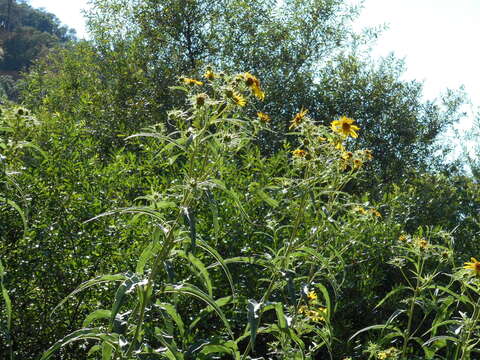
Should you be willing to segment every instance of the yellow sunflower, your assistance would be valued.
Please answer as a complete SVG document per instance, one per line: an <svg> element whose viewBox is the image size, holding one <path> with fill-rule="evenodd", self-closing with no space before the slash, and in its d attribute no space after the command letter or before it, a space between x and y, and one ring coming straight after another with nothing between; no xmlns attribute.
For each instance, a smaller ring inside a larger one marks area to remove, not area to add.
<svg viewBox="0 0 480 360"><path fill-rule="evenodd" d="M399 350L393 347L390 348L383 351L380 351L377 355L377 359L382 360L388 359L392 358L392 359L397 357Z"/></svg>
<svg viewBox="0 0 480 360"><path fill-rule="evenodd" d="M307 155L307 151L301 149L297 149L292 152L293 156L298 157L305 157Z"/></svg>
<svg viewBox="0 0 480 360"><path fill-rule="evenodd" d="M368 213L367 210L366 210L362 207L357 207L353 209L362 215L366 215Z"/></svg>
<svg viewBox="0 0 480 360"><path fill-rule="evenodd" d="M297 127L300 125L303 119L309 110L302 108L300 112L296 114L294 118L291 120L291 124L289 128L290 129Z"/></svg>
<svg viewBox="0 0 480 360"><path fill-rule="evenodd" d="M479 276L480 274L480 262L476 259L472 257L471 260L471 262L465 262L463 268L466 269L470 270L475 274L473 275Z"/></svg>
<svg viewBox="0 0 480 360"><path fill-rule="evenodd" d="M370 209L371 214L377 217L382 217L381 213L377 210L372 208L373 209Z"/></svg>
<svg viewBox="0 0 480 360"><path fill-rule="evenodd" d="M185 77L181 78L181 79L185 85L199 85L199 86L203 85L203 82L199 81L195 79Z"/></svg>
<svg viewBox="0 0 480 360"><path fill-rule="evenodd" d="M257 112L257 115L260 120L261 121L265 123L267 123L271 121L271 119L269 115L262 112Z"/></svg>
<svg viewBox="0 0 480 360"><path fill-rule="evenodd" d="M406 242L404 243L408 242L408 237L404 234L402 234L400 235L398 240L401 242Z"/></svg>
<svg viewBox="0 0 480 360"><path fill-rule="evenodd" d="M312 321L317 322L325 321L325 317L327 313L327 309L323 307L320 307L315 310L308 310L306 314Z"/></svg>
<svg viewBox="0 0 480 360"><path fill-rule="evenodd" d="M211 69L207 69L203 76L207 79L211 81L218 77L218 75L214 73Z"/></svg>
<svg viewBox="0 0 480 360"><path fill-rule="evenodd" d="M343 152L341 156L343 159L348 160L352 158L353 157L353 153L349 151L347 152Z"/></svg>
<svg viewBox="0 0 480 360"><path fill-rule="evenodd" d="M301 305L298 310L298 313L301 314L306 314L308 311L308 307L305 305Z"/></svg>
<svg viewBox="0 0 480 360"><path fill-rule="evenodd" d="M354 168L357 169L361 168L363 166L363 162L359 159L354 159Z"/></svg>
<svg viewBox="0 0 480 360"><path fill-rule="evenodd" d="M240 94L234 91L231 98L235 104L242 107L246 105L246 101L244 97Z"/></svg>
<svg viewBox="0 0 480 360"><path fill-rule="evenodd" d="M340 141L333 141L331 142L335 149L336 149L343 152L345 151L345 148L342 142Z"/></svg>
<svg viewBox="0 0 480 360"><path fill-rule="evenodd" d="M317 295L314 291L310 291L309 293L308 291L307 298L310 300L308 301L313 301L317 299Z"/></svg>
<svg viewBox="0 0 480 360"><path fill-rule="evenodd" d="M199 107L203 106L205 103L207 96L206 94L202 93L197 95L195 101L196 101L196 105Z"/></svg>
<svg viewBox="0 0 480 360"><path fill-rule="evenodd" d="M368 160L372 160L373 158L373 152L370 150L368 149L364 151L364 153Z"/></svg>
<svg viewBox="0 0 480 360"><path fill-rule="evenodd" d="M418 237L414 239L416 244L420 249L421 250L426 250L429 246L429 244L427 240L421 237ZM479 271L480 269L480 262L479 264Z"/></svg>
<svg viewBox="0 0 480 360"><path fill-rule="evenodd" d="M331 123L331 129L335 132L345 137L351 136L353 138L357 138L358 136L357 132L355 132L361 129L357 126L353 124L354 120L345 116L341 116L339 120L336 120Z"/></svg>

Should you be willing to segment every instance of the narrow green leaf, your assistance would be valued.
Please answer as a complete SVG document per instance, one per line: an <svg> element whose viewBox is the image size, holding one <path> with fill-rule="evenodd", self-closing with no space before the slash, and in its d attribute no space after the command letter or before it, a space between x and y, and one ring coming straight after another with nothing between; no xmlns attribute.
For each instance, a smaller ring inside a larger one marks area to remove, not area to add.
<svg viewBox="0 0 480 360"><path fill-rule="evenodd" d="M218 206L213 194L210 190L207 190L206 193L209 203L209 205L212 215L212 221L215 235L218 236L218 234L220 230L220 228L218 220Z"/></svg>
<svg viewBox="0 0 480 360"><path fill-rule="evenodd" d="M157 328L155 329L156 337L167 349L164 353L167 358L171 360L183 360L184 358L183 354L178 350L174 342L172 342L166 341L160 329Z"/></svg>
<svg viewBox="0 0 480 360"><path fill-rule="evenodd" d="M451 336L437 336L433 337L424 343L423 342L423 346L428 346L433 343L437 341L451 341L455 343L456 343L460 340L455 337Z"/></svg>
<svg viewBox="0 0 480 360"><path fill-rule="evenodd" d="M202 262L196 257L191 253L189 253L187 257L190 262L199 270L204 280L204 283L207 289L209 296L212 297L213 295L213 290L212 285L209 274L206 268Z"/></svg>
<svg viewBox="0 0 480 360"><path fill-rule="evenodd" d="M196 318L190 323L189 328L190 331L194 329L197 324L202 320L204 316L213 311L214 311L214 308L209 305L207 307L201 310ZM216 300L215 301L218 307L222 307L232 302L232 298L231 296L227 296Z"/></svg>
<svg viewBox="0 0 480 360"><path fill-rule="evenodd" d="M58 341L47 350L43 354L40 360L45 360L49 359L52 355L62 347L70 343L81 340L91 339L108 342L110 345L114 346L118 342L118 338L113 334L107 334L97 329L80 329L73 332L62 339Z"/></svg>
<svg viewBox="0 0 480 360"><path fill-rule="evenodd" d="M249 299L248 301L247 308L247 317L250 330L250 340L253 349L253 347L255 343L256 338L259 324L260 312L262 308L262 304L257 302L253 299Z"/></svg>
<svg viewBox="0 0 480 360"><path fill-rule="evenodd" d="M158 306L168 314L175 323L177 326L181 336L183 337L185 333L185 328L184 323L177 311L174 305L167 303L157 303Z"/></svg>
<svg viewBox="0 0 480 360"><path fill-rule="evenodd" d="M113 352L113 347L109 344L105 342L102 345L102 360L109 360L112 358Z"/></svg>
<svg viewBox="0 0 480 360"><path fill-rule="evenodd" d="M138 260L137 263L135 272L139 275L143 275L145 267L148 261L155 256L161 247L160 239L164 234L163 228L156 226L153 232L152 236L152 240L143 251Z"/></svg>
<svg viewBox="0 0 480 360"><path fill-rule="evenodd" d="M207 290L210 296L212 296L213 292L212 284L207 269L202 262L191 253L186 254L183 250L177 250L177 254L187 260L193 267L192 271L196 277L200 279ZM199 271L195 271L195 269L198 270Z"/></svg>
<svg viewBox="0 0 480 360"><path fill-rule="evenodd" d="M206 355L214 353L222 353L231 354L233 353L232 349L223 345L219 344L208 344L210 345L205 345L200 353Z"/></svg>
<svg viewBox="0 0 480 360"><path fill-rule="evenodd" d="M281 303L276 303L275 305L275 309L278 321L279 328L285 330L289 329L288 328L287 319L286 321L286 316L283 309L283 304Z"/></svg>
<svg viewBox="0 0 480 360"><path fill-rule="evenodd" d="M177 293L189 295L193 296L205 302L209 305L213 307L215 311L221 319L230 335L233 339L233 334L227 319L226 317L220 308L216 303L214 299L199 289L195 286L191 284L181 284L183 285L171 286L167 286L164 291L168 293Z"/></svg>
<svg viewBox="0 0 480 360"><path fill-rule="evenodd" d="M83 322L83 323L82 327L85 328L89 327L92 323L94 321L100 319L110 319L111 315L111 311L106 309L99 309L94 311L87 316Z"/></svg>
<svg viewBox="0 0 480 360"><path fill-rule="evenodd" d="M111 317L110 319L111 329L113 329L114 323L115 318L123 303L125 298L125 295L131 292L138 286L145 285L148 281L141 278L136 274L131 272L129 272L124 275L126 275L126 279L117 289L114 302L111 309Z"/></svg>
<svg viewBox="0 0 480 360"><path fill-rule="evenodd" d="M319 289L321 292L325 301L327 310L326 315L328 321L329 323L331 315L333 311L333 310L329 293L326 287L322 284L315 284L315 287Z"/></svg>
<svg viewBox="0 0 480 360"><path fill-rule="evenodd" d="M12 315L12 305L10 297L7 290L4 285L5 268L4 267L1 260L0 261L0 287L2 292L2 296L5 303L5 306L7 318L7 329L9 335L11 331Z"/></svg>
<svg viewBox="0 0 480 360"><path fill-rule="evenodd" d="M129 207L127 208L122 208L109 211L98 215L88 220L83 222L86 223L96 220L102 217L109 216L116 214L129 213L146 215L158 221L164 225L164 220L162 214L157 211L149 207Z"/></svg>
<svg viewBox="0 0 480 360"><path fill-rule="evenodd" d="M83 283L60 302L51 312L50 316L70 298L74 296L80 292L95 285L111 282L122 281L126 280L127 276L124 274L116 274L112 275L103 275L87 281Z"/></svg>
<svg viewBox="0 0 480 360"><path fill-rule="evenodd" d="M279 202L271 197L261 189L257 189L256 194L264 201L269 205L274 208L278 207L279 206Z"/></svg>
<svg viewBox="0 0 480 360"><path fill-rule="evenodd" d="M399 286L390 291L375 307L374 309L380 308L379 307L383 304L384 304L386 300L387 300L394 295L402 291L407 290L413 290L409 287L405 286Z"/></svg>
<svg viewBox="0 0 480 360"><path fill-rule="evenodd" d="M199 240L199 247L205 250L206 251L215 258L222 268L227 278L231 288L232 294L234 297L235 295L235 290L233 280L231 273L228 268L226 263L222 256L212 247L204 241L200 239ZM209 266L208 265L207 269L211 267Z"/></svg>
<svg viewBox="0 0 480 360"><path fill-rule="evenodd" d="M188 223L190 232L189 231L191 242L191 247L190 249L194 254L196 250L196 221L194 213L188 208L183 208L183 212L184 216Z"/></svg>
<svg viewBox="0 0 480 360"><path fill-rule="evenodd" d="M382 331L386 329L393 330L397 332L401 333L400 329L399 329L396 327L390 325L380 324L375 324L377 325L372 325L364 328L358 331L353 335L350 337L348 341L350 341L360 334L367 331L374 330L380 330Z"/></svg>
<svg viewBox="0 0 480 360"><path fill-rule="evenodd" d="M87 357L88 357L95 353L96 352L98 352L102 350L102 347L101 346L97 344L97 345L92 346L89 351L88 350Z"/></svg>

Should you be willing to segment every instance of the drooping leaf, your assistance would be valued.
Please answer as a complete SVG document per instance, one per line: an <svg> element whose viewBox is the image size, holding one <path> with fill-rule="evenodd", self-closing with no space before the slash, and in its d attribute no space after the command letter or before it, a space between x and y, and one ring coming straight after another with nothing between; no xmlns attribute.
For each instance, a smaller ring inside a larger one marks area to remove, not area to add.
<svg viewBox="0 0 480 360"><path fill-rule="evenodd" d="M193 296L205 302L212 307L221 319L230 335L233 339L233 334L229 323L225 315L212 297L202 291L195 286L191 284L181 284L183 285L169 286L165 287L164 291L168 293L177 293L189 295Z"/></svg>

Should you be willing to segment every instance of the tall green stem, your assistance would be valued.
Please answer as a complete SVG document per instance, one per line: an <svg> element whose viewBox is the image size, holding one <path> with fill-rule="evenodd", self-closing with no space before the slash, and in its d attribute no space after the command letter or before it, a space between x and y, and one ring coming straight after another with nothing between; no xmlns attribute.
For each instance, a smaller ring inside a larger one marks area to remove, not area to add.
<svg viewBox="0 0 480 360"><path fill-rule="evenodd" d="M153 262L152 270L149 275L147 283L144 287L143 296L140 305L140 310L133 340L129 347L125 356L128 359L131 355L139 339L145 316L145 311L150 302L153 289L154 281L168 255L175 244L174 233L180 222L184 208L188 208L193 200L192 197L193 190L189 190L184 192L183 198L176 217L165 238L164 244L159 252L156 256ZM195 176L195 181L200 177L204 170L206 165L206 159L208 155L204 153L204 160L202 163L200 171L193 175L195 172L194 164L198 153L197 142L194 141L193 148L189 161L188 174L189 179ZM206 129L204 128L199 132L202 133Z"/></svg>
<svg viewBox="0 0 480 360"><path fill-rule="evenodd" d="M408 322L407 329L404 335L404 341L402 349L402 358L407 360L406 353L407 347L410 339L413 320L414 309L416 301L420 291L421 278L423 270L424 261L422 255L419 255L419 262L416 283L413 296L410 303L410 307L408 313Z"/></svg>
<svg viewBox="0 0 480 360"><path fill-rule="evenodd" d="M468 352L465 347L467 346L473 331L475 328L479 318L480 314L479 308L480 302L480 297L479 295L475 304L474 309L473 316L472 314L473 323L470 324L467 335L464 342L463 340L461 344L462 348L462 355L460 359L461 360L467 359L465 357L468 353ZM459 348L457 346L457 350L456 359L458 355L458 350Z"/></svg>

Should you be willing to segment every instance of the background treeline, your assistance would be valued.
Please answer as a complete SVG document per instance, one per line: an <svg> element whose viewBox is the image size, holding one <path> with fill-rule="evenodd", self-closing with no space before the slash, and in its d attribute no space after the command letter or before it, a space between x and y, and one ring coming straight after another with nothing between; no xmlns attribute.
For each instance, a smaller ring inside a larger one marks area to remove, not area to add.
<svg viewBox="0 0 480 360"><path fill-rule="evenodd" d="M58 45L75 39L75 31L62 24L56 16L41 9L34 9L26 1L6 0L0 0L0 78L1 91L0 96L14 101L18 95L15 86L15 82L20 76L20 71L25 71L36 59L45 54L50 49Z"/></svg>
<svg viewBox="0 0 480 360"><path fill-rule="evenodd" d="M20 83L18 103L7 103L2 109L0 128L0 258L6 270L3 281L14 306L11 330L0 332L0 354L13 354L14 358L38 358L53 342L81 327L86 315L113 302L116 290L111 286L87 290L49 316L52 309L81 283L102 274L134 271L136 262L156 225L152 219L128 215L118 215L85 222L101 213L134 205L150 205L172 189L183 172L184 154L169 160L160 142L124 138L153 126L168 134L181 128L167 116L168 111L192 105L191 98L172 88L183 75L203 81L207 65L219 75L249 72L260 78L266 101L252 101L242 116L254 118L259 111L271 115L270 131L262 130L255 139L253 148L225 162L225 181L244 190L239 199L253 224L249 231L234 208L236 203L216 193L220 219L228 219L213 230L211 222L199 216L198 233L225 258L263 254L273 245L258 235L256 226L262 226L271 211L268 191L251 191L252 184L267 186L270 180L285 171L291 151L304 144L289 128L293 117L304 107L317 126L328 125L343 114L354 119L360 128L358 139L345 140L349 150L371 149L375 160L364 163L363 173L344 183L341 189L352 202L380 211L382 218L369 222L356 222L346 213L337 227L325 208L325 239L335 238L367 245L353 250L339 267L334 267L335 255L323 267L329 271L322 278L338 308L331 321L332 344L312 356L338 359L356 352L359 359L363 356L356 343L346 341L354 332L372 324L384 323L397 308L397 302L387 302L381 310L371 311L395 284L403 281L394 267L386 264L395 251L390 245L403 233L414 234L418 229L439 227L453 235L454 260L456 267L478 254L480 195L475 160L448 161L451 151L443 135L463 118L464 93L450 90L435 100L423 100L421 82L401 80L405 65L393 55L378 60L370 57L367 46L382 32L373 28L356 34L351 27L360 10L343 0L284 0L280 6L273 0L93 0L87 19L91 41L76 41L73 32L60 24L57 17L16 1L2 0L0 4L1 45L3 52L1 68L4 73L28 69ZM254 298L264 285L253 267L248 270L232 264L245 297L227 314L236 333L246 321L248 298ZM57 358L84 359L89 344L77 343L65 347ZM267 355L268 334L258 338L256 357L290 358L286 355ZM178 312L189 314L200 310L186 301L178 303ZM229 285L218 273L213 280L222 293ZM205 338L218 326L217 319L207 318L216 325L202 325ZM318 195L317 204L330 204L328 195ZM207 207L197 210L201 215L215 211ZM173 264L178 274L186 273L180 265ZM312 226L321 216L304 220ZM373 340L364 332L362 342ZM264 202L248 197L252 192ZM286 210L285 223L293 216ZM0 308L0 318L7 308Z"/></svg>

